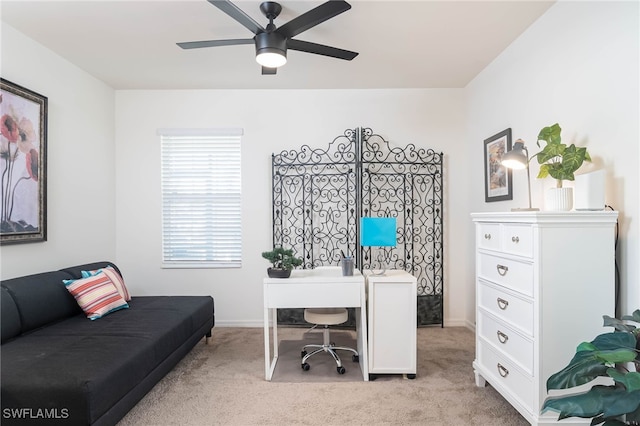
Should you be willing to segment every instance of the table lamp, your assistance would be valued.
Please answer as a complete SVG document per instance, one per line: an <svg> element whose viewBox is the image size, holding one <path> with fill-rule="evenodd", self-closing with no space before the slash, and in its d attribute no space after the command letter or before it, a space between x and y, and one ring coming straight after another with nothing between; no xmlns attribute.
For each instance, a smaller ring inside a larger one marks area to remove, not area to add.
<svg viewBox="0 0 640 426"><path fill-rule="evenodd" d="M527 172L528 198L528 208L512 208L511 211L537 211L540 209L531 207L530 171L529 170L529 160L528 151L522 139L518 139L514 144L513 148L502 156L501 164L506 167L512 169L521 169L526 168Z"/></svg>
<svg viewBox="0 0 640 426"><path fill-rule="evenodd" d="M360 224L360 245L364 247L395 247L397 243L396 218L380 217L362 217ZM381 259L380 262L382 270L378 273L372 272L376 275L383 275L386 271L386 259Z"/></svg>

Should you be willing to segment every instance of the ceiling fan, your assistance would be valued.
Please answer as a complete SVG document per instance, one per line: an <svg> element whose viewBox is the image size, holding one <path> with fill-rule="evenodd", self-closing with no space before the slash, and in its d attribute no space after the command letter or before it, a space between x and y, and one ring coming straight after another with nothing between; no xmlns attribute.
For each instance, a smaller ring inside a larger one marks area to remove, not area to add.
<svg viewBox="0 0 640 426"><path fill-rule="evenodd" d="M271 1L265 1L260 4L260 9L269 21L268 25L264 28L230 1L226 0L207 0L212 4L250 30L256 36L246 39L235 39L183 42L176 44L181 48L188 49L247 44L255 44L256 52L256 60L262 67L262 75L275 75L278 67L286 63L287 49L337 58L347 60L353 60L359 53L320 44L293 39L297 35L317 25L350 9L351 5L345 1L339 0L330 0L278 27L273 22L283 9L279 3Z"/></svg>

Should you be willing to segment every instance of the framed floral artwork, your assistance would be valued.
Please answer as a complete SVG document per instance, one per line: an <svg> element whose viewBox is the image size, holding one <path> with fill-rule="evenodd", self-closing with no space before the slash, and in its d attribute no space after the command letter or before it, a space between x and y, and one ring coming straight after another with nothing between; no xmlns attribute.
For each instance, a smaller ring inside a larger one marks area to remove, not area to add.
<svg viewBox="0 0 640 426"><path fill-rule="evenodd" d="M507 129L492 136L484 140L484 170L485 192L485 202L512 200L513 196L512 189L512 171L501 164L502 156L512 148L512 143L511 128Z"/></svg>
<svg viewBox="0 0 640 426"><path fill-rule="evenodd" d="M0 190L1 194L0 217L0 244L24 243L46 241L46 153L47 131L47 111L48 101L46 97L4 79L0 79Z"/></svg>

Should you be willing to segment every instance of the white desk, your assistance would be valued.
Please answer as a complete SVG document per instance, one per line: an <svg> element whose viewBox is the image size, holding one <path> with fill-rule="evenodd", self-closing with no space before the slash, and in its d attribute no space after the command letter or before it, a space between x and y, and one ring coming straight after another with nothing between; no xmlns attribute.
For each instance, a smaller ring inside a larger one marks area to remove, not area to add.
<svg viewBox="0 0 640 426"><path fill-rule="evenodd" d="M270 381L278 359L277 312L278 308L312 308L351 307L356 308L357 349L359 354L359 364L365 381L369 381L368 366L366 304L365 280L360 271L355 270L353 276L342 276L341 267L321 267L311 270L293 270L289 279L263 278L264 302L265 373L265 379ZM273 328L273 358L270 352L270 335L269 324L270 320Z"/></svg>

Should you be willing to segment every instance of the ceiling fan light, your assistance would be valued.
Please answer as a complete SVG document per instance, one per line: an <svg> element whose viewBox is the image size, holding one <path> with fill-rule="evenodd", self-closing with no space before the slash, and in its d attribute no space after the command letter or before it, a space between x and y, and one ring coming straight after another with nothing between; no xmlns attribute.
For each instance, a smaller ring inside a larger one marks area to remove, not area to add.
<svg viewBox="0 0 640 426"><path fill-rule="evenodd" d="M269 68L277 68L287 63L286 52L278 49L270 48L264 48L259 50L256 56L256 60L261 66Z"/></svg>
<svg viewBox="0 0 640 426"><path fill-rule="evenodd" d="M276 68L285 64L287 60L286 55L286 38L280 33L274 31L272 32L266 32L255 35L256 57L256 61L262 66L268 68Z"/></svg>

